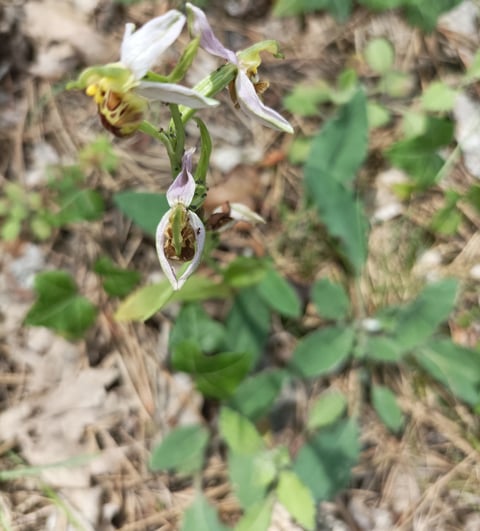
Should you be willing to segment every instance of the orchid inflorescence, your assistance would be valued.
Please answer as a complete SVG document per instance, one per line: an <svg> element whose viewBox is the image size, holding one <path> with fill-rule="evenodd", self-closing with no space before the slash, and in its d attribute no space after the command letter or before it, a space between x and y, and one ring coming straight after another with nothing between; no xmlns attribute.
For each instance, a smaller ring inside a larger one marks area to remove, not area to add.
<svg viewBox="0 0 480 531"><path fill-rule="evenodd" d="M86 68L68 87L82 89L95 100L101 122L107 130L119 137L129 136L138 131L146 133L163 143L168 155L174 179L166 194L169 209L160 220L156 233L156 246L161 267L174 290L179 290L197 267L201 259L206 237L206 228L199 214L205 197L207 168L212 144L206 126L195 114L197 109L220 105L213 97L227 87L235 109L266 126L286 133L294 133L291 124L277 112L264 104L260 96L268 87L268 83L259 79L258 70L261 63L260 53L264 51L280 57L278 42L272 40L262 41L244 50L236 52L224 47L214 34L204 12L194 5L186 3L187 16L174 9L151 20L136 31L133 24L127 24L120 50L119 62ZM242 204L230 203L215 210L206 222L207 230L223 230L240 219L251 223L264 222L261 217ZM191 89L180 84L194 60L199 47L226 62ZM178 38L186 23L192 38L170 75L163 76L151 71L161 56ZM152 100L169 104L172 119L167 133L146 120L149 104ZM201 149L196 171L192 173L195 148L185 149L185 125L192 118L196 121L201 133Z"/></svg>

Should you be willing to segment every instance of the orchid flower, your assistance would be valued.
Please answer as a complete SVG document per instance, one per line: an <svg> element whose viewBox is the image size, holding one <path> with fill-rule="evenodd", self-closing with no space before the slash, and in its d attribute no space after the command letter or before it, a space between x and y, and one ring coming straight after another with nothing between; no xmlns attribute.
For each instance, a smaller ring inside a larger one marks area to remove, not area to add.
<svg viewBox="0 0 480 531"><path fill-rule="evenodd" d="M166 196L170 208L161 219L156 229L156 247L161 267L174 290L179 290L198 266L200 261L205 241L205 227L197 214L189 209L195 193L196 184L192 175L192 157L195 150L193 148L185 152L182 161L182 169L167 191ZM177 278L177 269L180 263L190 262L185 271Z"/></svg>
<svg viewBox="0 0 480 531"><path fill-rule="evenodd" d="M165 14L153 19L136 31L133 23L127 23L120 51L120 62L99 66L94 66L86 69L80 75L78 81L71 83L68 88L80 88L86 90L86 94L94 98L103 126L118 136L126 136L136 131L142 122L149 100L158 100L163 102L181 104L194 109L217 105L217 101L206 97L191 89L177 84L141 80L158 61L159 56L169 48L181 33L186 19L184 15L176 10L170 10Z"/></svg>
<svg viewBox="0 0 480 531"><path fill-rule="evenodd" d="M232 99L236 107L238 106L245 114L266 126L288 133L293 133L293 128L289 122L274 110L264 104L258 94L262 94L268 87L268 83L260 81L257 70L261 63L260 52L267 51L276 56L279 55L278 43L273 40L263 41L237 53L223 46L214 34L204 12L194 5L187 3L186 8L194 16L191 25L192 31L195 36L200 36L200 46L209 53L222 58L237 67L237 75L229 88Z"/></svg>
<svg viewBox="0 0 480 531"><path fill-rule="evenodd" d="M213 210L210 216L206 222L207 228L218 232L222 232L230 228L238 222L242 220L251 224L265 223L265 220L258 214L242 203L231 202L227 202Z"/></svg>

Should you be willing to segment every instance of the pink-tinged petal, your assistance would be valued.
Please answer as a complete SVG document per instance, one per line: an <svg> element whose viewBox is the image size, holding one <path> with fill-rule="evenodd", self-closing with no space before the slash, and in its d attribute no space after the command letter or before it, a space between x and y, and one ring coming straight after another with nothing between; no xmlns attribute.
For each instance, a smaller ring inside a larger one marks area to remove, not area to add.
<svg viewBox="0 0 480 531"><path fill-rule="evenodd" d="M160 101L168 103L174 103L196 109L216 106L220 103L218 101L204 96L192 89L176 84L142 81L135 91L144 97L152 101Z"/></svg>
<svg viewBox="0 0 480 531"><path fill-rule="evenodd" d="M192 159L195 148L191 148L184 153L182 160L182 169L167 191L166 195L169 206L172 207L176 204L180 203L187 207L190 205L194 196L196 185L193 177L191 173L192 169Z"/></svg>
<svg viewBox="0 0 480 531"><path fill-rule="evenodd" d="M292 134L294 131L291 124L277 112L264 104L256 93L254 86L244 71L239 70L236 78L235 85L238 102L242 111L253 119L268 127Z"/></svg>
<svg viewBox="0 0 480 531"><path fill-rule="evenodd" d="M201 260L202 255L205 242L205 235L206 233L204 225L198 216L198 215L193 212L189 211L188 214L191 226L194 230L196 237L196 245L194 257L182 275L178 278L177 285L174 289L180 289L197 268Z"/></svg>
<svg viewBox="0 0 480 531"><path fill-rule="evenodd" d="M180 34L187 18L177 10L171 10L159 17L154 18L135 31L135 27L132 23L127 24L121 46L121 55L120 60L122 64L131 70L137 80L140 80L157 62L162 53L170 47Z"/></svg>
<svg viewBox="0 0 480 531"><path fill-rule="evenodd" d="M177 289L177 277L174 265L169 261L165 254L164 243L165 245L165 232L170 220L171 210L170 208L162 217L157 227L156 234L156 249L161 268L174 290Z"/></svg>
<svg viewBox="0 0 480 531"><path fill-rule="evenodd" d="M214 34L205 14L201 9L187 2L186 7L187 11L190 11L193 15L193 22L191 26L194 36L201 36L200 46L206 51L211 54L222 58L233 64L238 64L238 60L236 54L231 50L224 47Z"/></svg>

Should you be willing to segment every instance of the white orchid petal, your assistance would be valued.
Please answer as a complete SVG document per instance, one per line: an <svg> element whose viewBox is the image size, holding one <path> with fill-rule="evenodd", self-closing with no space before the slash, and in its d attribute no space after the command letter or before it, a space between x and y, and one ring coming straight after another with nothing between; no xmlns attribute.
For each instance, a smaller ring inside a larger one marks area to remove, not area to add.
<svg viewBox="0 0 480 531"><path fill-rule="evenodd" d="M246 221L252 223L266 223L262 216L261 216L252 210L247 206L241 203L233 202L229 204L230 208L230 216L233 220L238 221Z"/></svg>
<svg viewBox="0 0 480 531"><path fill-rule="evenodd" d="M135 90L140 95L152 101L160 101L168 103L175 103L180 105L184 105L193 109L217 106L220 102L202 95L194 90L177 84L142 81Z"/></svg>
<svg viewBox="0 0 480 531"><path fill-rule="evenodd" d="M187 2L186 9L193 13L194 19L192 26L193 28L194 36L201 36L200 46L206 51L211 54L222 58L233 64L238 65L238 59L235 53L231 50L224 47L214 34L205 14L201 9Z"/></svg>
<svg viewBox="0 0 480 531"><path fill-rule="evenodd" d="M154 18L134 32L134 25L130 23L126 25L125 31L121 47L121 55L120 60L122 64L131 70L137 80L140 80L157 62L160 55L168 49L179 36L185 23L186 18L183 14L176 10L171 10L159 17Z"/></svg>
<svg viewBox="0 0 480 531"><path fill-rule="evenodd" d="M166 195L167 200L170 207L180 203L187 207L191 204L195 193L196 184L191 173L192 165L192 158L195 148L191 148L184 153L182 160L182 169L168 189Z"/></svg>
<svg viewBox="0 0 480 531"><path fill-rule="evenodd" d="M190 222L196 236L196 245L194 257L183 274L177 279L177 287L173 289L180 289L197 268L201 260L202 255L205 242L206 233L204 225L196 213L189 211L188 214Z"/></svg>
<svg viewBox="0 0 480 531"><path fill-rule="evenodd" d="M165 241L165 232L168 226L172 209L170 209L164 214L159 223L156 230L156 249L161 268L174 290L178 289L178 282L175 267L170 262L166 256L164 247Z"/></svg>
<svg viewBox="0 0 480 531"><path fill-rule="evenodd" d="M239 71L236 78L235 85L238 102L242 111L253 119L268 127L292 134L294 131L291 124L277 112L264 104L256 93L255 88L244 71Z"/></svg>

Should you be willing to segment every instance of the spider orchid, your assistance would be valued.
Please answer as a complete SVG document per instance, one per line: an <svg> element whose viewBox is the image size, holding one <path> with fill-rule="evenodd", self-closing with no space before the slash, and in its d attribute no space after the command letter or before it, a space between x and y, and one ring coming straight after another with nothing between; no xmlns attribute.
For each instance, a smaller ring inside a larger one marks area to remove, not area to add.
<svg viewBox="0 0 480 531"><path fill-rule="evenodd" d="M268 127L289 133L293 133L293 128L289 122L274 110L264 104L259 96L269 87L268 82L261 81L258 75L258 68L261 63L260 52L267 51L276 56L280 56L278 44L275 40L262 41L246 49L236 53L229 49L224 47L214 34L204 12L194 5L187 3L186 8L192 16L191 25L191 31L196 36L200 36L200 46L209 53L222 58L237 67L237 73L229 88L230 95L235 106L240 108L246 115Z"/></svg>
<svg viewBox="0 0 480 531"><path fill-rule="evenodd" d="M81 73L77 81L69 84L68 88L76 88L85 89L87 95L92 96L97 105L100 118L104 127L117 136L128 136L137 130L142 121L150 100L181 104L194 109L217 105L217 101L203 96L192 89L176 84L142 80L149 70L158 62L159 56L169 48L181 33L186 19L184 15L176 10L170 10L165 14L153 19L136 31L133 23L127 23L121 47L119 62L88 68Z"/></svg>
<svg viewBox="0 0 480 531"><path fill-rule="evenodd" d="M195 150L193 148L185 152L182 161L182 169L166 193L167 200L170 208L164 215L157 226L156 235L156 247L161 267L174 290L179 290L199 265L205 241L205 228L198 215L189 209L195 193L196 184L192 175L192 157ZM178 278L177 270L181 264L190 262L185 271Z"/></svg>

